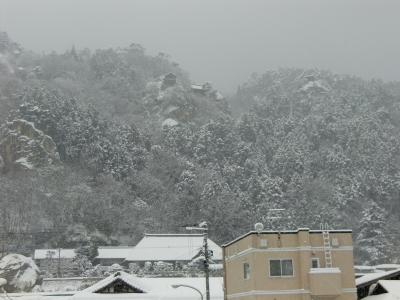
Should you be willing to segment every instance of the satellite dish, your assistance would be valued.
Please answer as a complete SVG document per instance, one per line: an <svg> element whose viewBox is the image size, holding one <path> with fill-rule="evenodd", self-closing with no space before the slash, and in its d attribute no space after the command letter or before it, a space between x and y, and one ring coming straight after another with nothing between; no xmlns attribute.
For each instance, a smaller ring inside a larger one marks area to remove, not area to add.
<svg viewBox="0 0 400 300"><path fill-rule="evenodd" d="M0 287L2 287L6 285L7 285L7 280L3 278L0 278Z"/></svg>
<svg viewBox="0 0 400 300"><path fill-rule="evenodd" d="M258 233L259 233L264 229L264 225L261 223L256 223L254 226L254 227L257 232Z"/></svg>

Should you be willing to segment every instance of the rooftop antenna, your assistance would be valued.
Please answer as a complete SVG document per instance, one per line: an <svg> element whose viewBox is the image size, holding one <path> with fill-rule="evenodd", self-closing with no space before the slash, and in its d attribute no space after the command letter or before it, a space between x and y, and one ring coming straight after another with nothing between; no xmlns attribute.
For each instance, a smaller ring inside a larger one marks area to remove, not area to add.
<svg viewBox="0 0 400 300"><path fill-rule="evenodd" d="M260 234L264 228L264 225L261 223L257 223L254 225L255 231L256 229L257 234Z"/></svg>
<svg viewBox="0 0 400 300"><path fill-rule="evenodd" d="M187 225L186 230L193 230L202 231L203 233L203 245L204 265L206 284L206 300L210 300L209 278L209 267L210 259L209 261L210 252L208 248L208 225L206 221L204 221L199 224L194 226L188 226Z"/></svg>

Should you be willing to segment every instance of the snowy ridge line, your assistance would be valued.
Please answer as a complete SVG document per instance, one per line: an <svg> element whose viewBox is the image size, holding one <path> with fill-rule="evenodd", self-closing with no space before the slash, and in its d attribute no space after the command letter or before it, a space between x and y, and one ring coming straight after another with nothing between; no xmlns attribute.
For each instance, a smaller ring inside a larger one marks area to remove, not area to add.
<svg viewBox="0 0 400 300"><path fill-rule="evenodd" d="M308 251L324 251L323 247L313 247L309 246L311 247L298 247L276 248L268 248L264 249L254 248L249 248L233 255L229 256L228 256L224 259L227 261L232 260L247 254L257 252L287 252ZM353 246L340 246L342 247L332 248L331 251L353 251Z"/></svg>

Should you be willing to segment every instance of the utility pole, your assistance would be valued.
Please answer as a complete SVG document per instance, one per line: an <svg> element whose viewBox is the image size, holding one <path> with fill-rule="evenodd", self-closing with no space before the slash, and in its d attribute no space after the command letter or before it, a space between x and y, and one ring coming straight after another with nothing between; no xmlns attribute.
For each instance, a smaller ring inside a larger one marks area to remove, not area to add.
<svg viewBox="0 0 400 300"><path fill-rule="evenodd" d="M63 277L61 275L61 248L58 248L58 254L57 269L57 277L59 278Z"/></svg>
<svg viewBox="0 0 400 300"><path fill-rule="evenodd" d="M210 300L209 280L209 260L208 241L208 230L207 223L205 223L205 225L204 238L203 242L204 244L204 255L205 259L204 264L205 271L206 285L206 300Z"/></svg>
<svg viewBox="0 0 400 300"><path fill-rule="evenodd" d="M186 227L186 230L198 230L203 231L203 243L204 263L204 268L206 283L206 300L210 300L209 276L209 260L208 239L208 227L207 222L204 221L199 224L192 227L193 226Z"/></svg>

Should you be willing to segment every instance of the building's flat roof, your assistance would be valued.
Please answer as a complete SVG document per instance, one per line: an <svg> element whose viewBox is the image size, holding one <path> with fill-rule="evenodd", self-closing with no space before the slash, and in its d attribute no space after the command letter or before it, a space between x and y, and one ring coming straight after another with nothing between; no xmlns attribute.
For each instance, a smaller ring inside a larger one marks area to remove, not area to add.
<svg viewBox="0 0 400 300"><path fill-rule="evenodd" d="M320 234L324 231L320 230L311 230L307 228L300 228L296 230L275 231L261 231L259 232L255 231L251 231L237 238L230 242L223 244L222 247L226 247L250 235L255 234L296 234L300 231L309 231L310 234L316 234L316 233ZM352 230L348 229L344 229L342 230L328 230L330 234L331 233L352 233Z"/></svg>

